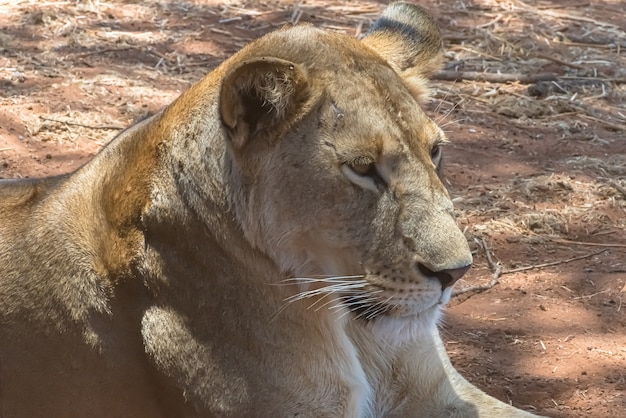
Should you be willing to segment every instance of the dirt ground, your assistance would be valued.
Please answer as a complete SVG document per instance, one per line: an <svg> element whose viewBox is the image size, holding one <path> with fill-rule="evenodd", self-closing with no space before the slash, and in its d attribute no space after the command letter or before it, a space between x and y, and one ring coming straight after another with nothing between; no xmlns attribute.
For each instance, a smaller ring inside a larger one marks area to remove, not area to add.
<svg viewBox="0 0 626 418"><path fill-rule="evenodd" d="M436 77L430 112L443 126L452 142L446 149L445 175L458 212L458 218L475 253L475 266L461 282L446 315L442 330L453 362L464 375L487 392L519 407L554 417L626 417L626 2L611 0L577 1L461 0L425 0L420 3L433 12L442 30L446 52L446 71L462 71L475 80L443 81L444 73ZM0 0L0 178L47 176L70 171L85 163L122 128L170 103L183 90L248 41L285 24L305 22L357 35L365 31L387 2L372 1L116 1ZM498 73L514 79L548 73L546 80L530 84L489 79Z"/></svg>

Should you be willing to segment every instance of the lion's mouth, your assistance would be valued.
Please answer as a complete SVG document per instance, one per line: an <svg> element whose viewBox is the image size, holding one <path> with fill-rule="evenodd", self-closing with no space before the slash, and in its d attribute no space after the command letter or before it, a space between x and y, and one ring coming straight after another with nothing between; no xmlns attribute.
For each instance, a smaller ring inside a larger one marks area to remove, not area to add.
<svg viewBox="0 0 626 418"><path fill-rule="evenodd" d="M406 319L428 317L437 311L446 304L448 299L441 295L435 299L412 300L412 298L402 297L395 295L390 295L376 285L377 290L360 292L357 294L351 293L341 294L340 298L344 305L352 314L354 318L368 322L384 317L393 317L399 319L404 318Z"/></svg>

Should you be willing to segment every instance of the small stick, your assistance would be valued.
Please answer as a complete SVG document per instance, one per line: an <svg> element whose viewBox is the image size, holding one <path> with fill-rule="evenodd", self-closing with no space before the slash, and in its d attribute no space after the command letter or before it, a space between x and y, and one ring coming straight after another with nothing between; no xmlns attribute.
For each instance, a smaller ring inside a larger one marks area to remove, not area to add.
<svg viewBox="0 0 626 418"><path fill-rule="evenodd" d="M582 70L586 69L586 67L576 64L564 61L554 57L544 54L539 53L534 55L538 58L549 60L562 65L577 69L581 69Z"/></svg>
<svg viewBox="0 0 626 418"><path fill-rule="evenodd" d="M494 285L496 284L500 276L502 271L500 263L494 261L491 252L484 239L481 239L482 246L485 251L486 256L490 269L492 272L492 281L495 281Z"/></svg>
<svg viewBox="0 0 626 418"><path fill-rule="evenodd" d="M127 50L134 49L134 47L124 47L120 48L109 48L100 50L96 50L77 54L73 55L74 58L82 58L86 57L90 55L101 54L112 52L124 51Z"/></svg>
<svg viewBox="0 0 626 418"><path fill-rule="evenodd" d="M626 127L624 126L619 125L606 121L584 114L579 114L579 117L601 124L607 127L616 131L626 131Z"/></svg>
<svg viewBox="0 0 626 418"><path fill-rule="evenodd" d="M574 297L571 299L577 300L581 299L585 299L585 298L589 299L600 294L602 294L610 292L610 289L606 289L602 291L601 291L588 295L584 295L576 297Z"/></svg>
<svg viewBox="0 0 626 418"><path fill-rule="evenodd" d="M0 148L0 152L6 151L13 150L13 148L9 148L11 147L7 148Z"/></svg>
<svg viewBox="0 0 626 418"><path fill-rule="evenodd" d="M222 34L223 35L232 36L232 33L228 31L217 28L210 28L210 31L214 33Z"/></svg>
<svg viewBox="0 0 626 418"><path fill-rule="evenodd" d="M598 95L590 96L583 98L584 101L592 100L597 99L603 98L608 96L607 92L606 91L605 84L603 83L601 84L602 92L602 93Z"/></svg>
<svg viewBox="0 0 626 418"><path fill-rule="evenodd" d="M502 14L498 14L494 19L484 24L476 26L476 28L486 28L498 22L503 18Z"/></svg>
<svg viewBox="0 0 626 418"><path fill-rule="evenodd" d="M579 114L579 112L577 111L573 111L571 112L566 112L550 115L541 118L537 118L537 120L545 120L562 117L569 117L573 115Z"/></svg>
<svg viewBox="0 0 626 418"><path fill-rule="evenodd" d="M518 82L522 84L531 84L542 81L555 81L558 79L555 73L522 74L516 73L502 73L498 74L469 71L463 71L459 72L453 71L446 71L444 70L434 74L432 78L436 80L451 81L460 81L464 80L475 81L481 81L497 83L501 83Z"/></svg>
<svg viewBox="0 0 626 418"><path fill-rule="evenodd" d="M510 274L535 269L543 268L571 262L591 257L602 253L608 250L604 249L603 250L588 254L563 260L547 263L522 267L508 270L501 270L499 267L493 274L493 278L489 283L481 285L472 286L454 291L452 296L456 296L464 293L473 292L481 292L492 288L499 283L499 276L506 274ZM489 262L490 256L486 256L491 268L493 261ZM488 247L484 247L487 255L488 253L487 248Z"/></svg>
<svg viewBox="0 0 626 418"><path fill-rule="evenodd" d="M621 185L614 181L609 181L609 184L620 192L621 192L624 197L626 197L626 188L622 187Z"/></svg>
<svg viewBox="0 0 626 418"><path fill-rule="evenodd" d="M543 16L549 16L551 17L585 22L592 23L598 26L602 26L607 27L616 28L618 27L614 24L596 20L585 16L581 16L575 15L559 12L555 12L548 10L536 10L536 8L518 0L518 2L521 7L521 9L534 14L539 14Z"/></svg>
<svg viewBox="0 0 626 418"><path fill-rule="evenodd" d="M58 123L65 124L73 126L78 126L93 129L103 129L122 130L126 128L113 125L89 125L75 122L59 120L43 116L39 116L41 119Z"/></svg>
<svg viewBox="0 0 626 418"><path fill-rule="evenodd" d="M503 61L503 59L497 57L486 53L482 51L466 47L467 46L459 45L451 45L452 50L453 49L458 49L472 53L481 56L491 59L495 61Z"/></svg>
<svg viewBox="0 0 626 418"><path fill-rule="evenodd" d="M561 80L573 80L588 81L609 82L618 84L622 84L626 83L626 78L622 78L600 77L578 76L559 76L558 78Z"/></svg>
<svg viewBox="0 0 626 418"><path fill-rule="evenodd" d="M540 10L549 9L571 8L577 8L589 6L591 4L588 2L581 2L583 3L573 4L564 4L562 5L552 4L544 6L533 6Z"/></svg>
<svg viewBox="0 0 626 418"><path fill-rule="evenodd" d="M228 23L235 21L239 21L243 19L242 18L241 16L234 16L236 17L226 18L221 19L217 22L221 24Z"/></svg>
<svg viewBox="0 0 626 418"><path fill-rule="evenodd" d="M588 246L594 246L610 248L626 248L626 244L608 243L599 243L587 242L573 241L562 239L552 238L548 238L553 242L565 244L575 245Z"/></svg>
<svg viewBox="0 0 626 418"><path fill-rule="evenodd" d="M528 266L507 270L502 271L502 274L509 274L535 269L553 266L567 263L587 258L600 254L608 250L605 249L604 248L603 250L588 254L567 259L563 260L535 265Z"/></svg>
<svg viewBox="0 0 626 418"><path fill-rule="evenodd" d="M492 257L491 251L487 245L484 239L479 240L475 239L476 243L484 249L489 267L492 272L492 278L489 283L478 285L471 286L453 291L453 297L464 293L473 292L481 292L492 288L499 283L499 278L501 274L502 270L500 264L494 261Z"/></svg>

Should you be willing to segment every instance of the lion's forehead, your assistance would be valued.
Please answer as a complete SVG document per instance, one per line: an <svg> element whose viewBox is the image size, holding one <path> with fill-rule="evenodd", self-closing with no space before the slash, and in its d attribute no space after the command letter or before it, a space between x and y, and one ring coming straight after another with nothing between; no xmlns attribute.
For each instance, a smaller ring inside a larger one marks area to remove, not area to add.
<svg viewBox="0 0 626 418"><path fill-rule="evenodd" d="M358 96L344 90L338 95L335 91L332 103L326 113L328 122L326 125L330 131L330 135L338 149L348 152L361 152L376 159L386 156L410 155L418 159L428 158L429 150L433 144L443 139L443 134L439 127L431 120L413 99L402 94L392 98L373 93L363 93ZM394 93L389 91L390 97Z"/></svg>
<svg viewBox="0 0 626 418"><path fill-rule="evenodd" d="M330 82L327 88L332 103L327 114L333 131L338 134L337 138L343 138L349 141L348 146L358 145L364 147L377 154L400 150L417 155L421 155L428 151L433 144L444 138L442 131L428 116L403 84L399 76L382 72L381 77L376 79L378 72L371 74L359 76L338 76Z"/></svg>

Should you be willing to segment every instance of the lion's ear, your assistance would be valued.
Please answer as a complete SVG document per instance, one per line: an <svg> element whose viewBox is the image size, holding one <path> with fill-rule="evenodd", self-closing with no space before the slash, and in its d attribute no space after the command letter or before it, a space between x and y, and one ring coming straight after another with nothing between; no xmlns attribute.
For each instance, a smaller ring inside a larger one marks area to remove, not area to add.
<svg viewBox="0 0 626 418"><path fill-rule="evenodd" d="M439 69L443 58L441 36L435 21L422 7L411 3L403 2L397 2L388 6L380 17L372 26L362 41L386 60L405 81L418 97L424 95L426 90L425 85L428 78L434 72Z"/></svg>
<svg viewBox="0 0 626 418"><path fill-rule="evenodd" d="M225 75L222 85L219 100L221 118L233 145L238 149L244 146L249 139L257 135L264 135L272 137L279 137L302 115L303 105L309 97L309 89L305 69L300 65L281 59L270 57L263 57L244 61Z"/></svg>

